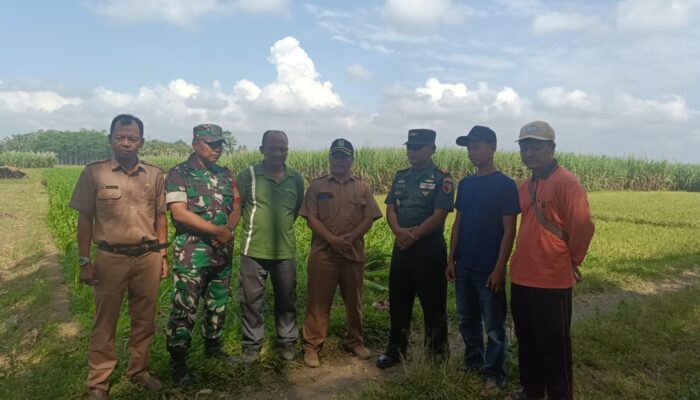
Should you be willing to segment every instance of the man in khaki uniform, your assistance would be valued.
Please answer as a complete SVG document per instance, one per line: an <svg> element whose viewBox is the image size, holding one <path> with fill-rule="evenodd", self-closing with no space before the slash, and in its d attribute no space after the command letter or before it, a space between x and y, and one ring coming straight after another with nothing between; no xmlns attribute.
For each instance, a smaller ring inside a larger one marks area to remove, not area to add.
<svg viewBox="0 0 700 400"><path fill-rule="evenodd" d="M313 235L308 262L308 284L306 316L303 329L305 360L307 366L316 367L320 365L318 356L326 337L330 311L336 287L340 285L341 295L345 303L347 328L344 345L346 349L362 359L368 359L372 353L363 345L362 328L362 294L365 258L363 237L376 219L381 218L382 214L374 198L371 187L364 181L353 176L351 169L354 158L353 145L345 139L337 139L332 142L329 154L330 173L313 181L307 191L299 214L306 218Z"/></svg>
<svg viewBox="0 0 700 400"><path fill-rule="evenodd" d="M162 384L148 373L149 349L155 330L155 316L159 280L167 276L167 225L163 174L159 168L138 160L138 152L144 143L142 122L134 116L123 114L113 118L108 138L113 152L112 158L90 164L82 172L68 206L78 212L77 236L81 283L93 286L95 313L88 349L88 378L89 399L106 399L109 386L108 379L117 364L117 354L115 346L116 327L125 290L127 291L131 324L129 340L129 363L127 374L133 382L151 391L162 390ZM97 247L94 264L90 257L91 240Z"/></svg>

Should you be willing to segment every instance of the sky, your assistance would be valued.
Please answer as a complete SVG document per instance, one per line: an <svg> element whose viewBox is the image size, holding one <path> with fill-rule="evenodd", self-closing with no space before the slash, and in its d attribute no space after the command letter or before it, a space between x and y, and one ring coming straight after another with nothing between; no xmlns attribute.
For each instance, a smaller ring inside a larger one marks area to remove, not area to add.
<svg viewBox="0 0 700 400"><path fill-rule="evenodd" d="M108 130L111 119L119 113L133 113L144 121L146 139L190 140L192 126L205 122L219 124L249 148L257 147L265 129L282 129L289 134L290 148L325 149L334 138L344 137L357 146L401 146L411 128L434 128L439 147L454 147L456 137L467 133L473 125L487 125L497 132L500 149L515 150L519 127L533 120L547 120L557 132L557 151L700 163L700 0L594 0L584 1L496 0L487 1L417 0L294 1L290 0L113 0L50 1L1 0L0 13L0 138L43 129L75 130L82 129Z"/></svg>

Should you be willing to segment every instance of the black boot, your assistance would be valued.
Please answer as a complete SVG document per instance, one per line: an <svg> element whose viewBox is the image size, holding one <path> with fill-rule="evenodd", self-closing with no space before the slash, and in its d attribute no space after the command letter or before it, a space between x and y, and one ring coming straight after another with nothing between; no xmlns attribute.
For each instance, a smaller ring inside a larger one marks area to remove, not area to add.
<svg viewBox="0 0 700 400"><path fill-rule="evenodd" d="M204 354L206 358L213 359L229 363L230 364L235 364L239 362L238 358L225 352L222 347L221 339L205 339L205 349Z"/></svg>
<svg viewBox="0 0 700 400"><path fill-rule="evenodd" d="M192 383L192 379L186 361L187 349L170 349L170 358L169 362L171 371L171 378L174 385L182 387L189 387Z"/></svg>

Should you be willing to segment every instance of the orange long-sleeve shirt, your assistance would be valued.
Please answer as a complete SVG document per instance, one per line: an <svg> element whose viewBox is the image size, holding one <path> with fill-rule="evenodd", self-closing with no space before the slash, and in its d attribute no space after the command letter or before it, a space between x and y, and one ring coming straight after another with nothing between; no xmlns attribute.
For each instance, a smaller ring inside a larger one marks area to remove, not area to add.
<svg viewBox="0 0 700 400"><path fill-rule="evenodd" d="M585 191L574 174L560 166L548 176L537 179L535 189L537 206L541 208L545 217L560 229L568 234L569 240L565 242L544 228L538 221L534 211L531 206L527 180L519 188L520 207L522 211L521 222L515 253L512 258L510 276L513 283L524 286L543 288L569 288L575 284L572 266L578 266L583 262L594 233L595 229Z"/></svg>

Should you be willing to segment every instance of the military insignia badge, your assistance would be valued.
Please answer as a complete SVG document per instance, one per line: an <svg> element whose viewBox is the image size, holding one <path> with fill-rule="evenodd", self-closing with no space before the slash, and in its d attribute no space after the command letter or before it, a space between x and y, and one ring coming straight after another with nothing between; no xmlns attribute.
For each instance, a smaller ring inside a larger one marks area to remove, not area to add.
<svg viewBox="0 0 700 400"><path fill-rule="evenodd" d="M442 191L447 194L448 194L452 192L453 185L452 178L450 177L445 177L444 179L443 177Z"/></svg>

